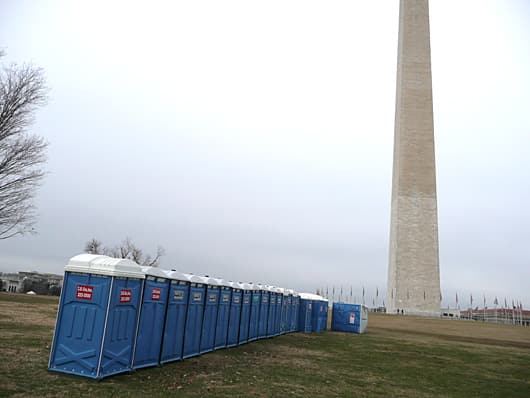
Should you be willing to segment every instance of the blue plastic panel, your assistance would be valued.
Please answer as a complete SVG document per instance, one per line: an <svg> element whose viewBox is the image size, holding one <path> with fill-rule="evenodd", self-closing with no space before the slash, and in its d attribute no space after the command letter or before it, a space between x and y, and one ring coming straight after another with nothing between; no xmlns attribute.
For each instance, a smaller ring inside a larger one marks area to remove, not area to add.
<svg viewBox="0 0 530 398"><path fill-rule="evenodd" d="M205 297L205 285L201 284L191 283L189 296L187 316L185 329L184 340L183 359L198 355L200 352L200 345Z"/></svg>
<svg viewBox="0 0 530 398"><path fill-rule="evenodd" d="M276 336L280 334L280 326L282 313L282 309L283 295L281 294L277 294L276 300L276 304L275 321L274 319L275 324L274 331L274 335Z"/></svg>
<svg viewBox="0 0 530 398"><path fill-rule="evenodd" d="M269 305L269 309L267 323L267 337L271 337L275 335L276 315L276 310L277 306L276 305L277 297L276 293L272 293L270 294Z"/></svg>
<svg viewBox="0 0 530 398"><path fill-rule="evenodd" d="M258 338L263 338L267 336L268 315L269 309L269 304L270 294L267 292L261 292L261 300L259 317L258 326Z"/></svg>
<svg viewBox="0 0 530 398"><path fill-rule="evenodd" d="M251 295L252 295L251 291L245 290L243 293L243 297L242 302L240 323L239 338L239 344L243 344L248 342L248 337L250 320L251 302Z"/></svg>
<svg viewBox="0 0 530 398"><path fill-rule="evenodd" d="M261 292L259 291L253 291L251 297L251 308L250 315L249 330L248 341L252 341L257 339L258 337L259 318L260 314Z"/></svg>
<svg viewBox="0 0 530 398"><path fill-rule="evenodd" d="M300 299L299 312L299 332L310 333L312 332L312 310L313 304L312 300Z"/></svg>
<svg viewBox="0 0 530 398"><path fill-rule="evenodd" d="M217 318L214 349L218 349L225 348L227 344L228 328L228 324L230 315L231 289L230 287L221 287L218 309Z"/></svg>
<svg viewBox="0 0 530 398"><path fill-rule="evenodd" d="M231 303L229 320L227 342L227 347L232 347L238 345L239 330L240 324L241 310L242 292L238 289L234 289L232 292L232 299Z"/></svg>
<svg viewBox="0 0 530 398"><path fill-rule="evenodd" d="M65 272L63 285L53 343L50 358L49 369L62 372L96 378L98 377L97 372L110 289L111 277L94 275Z"/></svg>
<svg viewBox="0 0 530 398"><path fill-rule="evenodd" d="M132 357L136 334L142 289L144 281L139 279L114 277L111 289L109 309L106 327L98 377L100 378L131 370Z"/></svg>
<svg viewBox="0 0 530 398"><path fill-rule="evenodd" d="M189 283L184 281L178 281L171 281L168 301L168 305L162 345L162 350L160 362L165 363L182 359L183 346L184 342L184 336L187 313L189 290Z"/></svg>
<svg viewBox="0 0 530 398"><path fill-rule="evenodd" d="M169 288L169 280L152 276L147 276L145 282L140 319L133 363L133 369L136 369L149 366L155 366L159 364L166 313Z"/></svg>
<svg viewBox="0 0 530 398"><path fill-rule="evenodd" d="M202 327L200 347L200 354L213 351L214 347L217 318L219 299L219 287L215 286L208 286L206 289L206 295Z"/></svg>

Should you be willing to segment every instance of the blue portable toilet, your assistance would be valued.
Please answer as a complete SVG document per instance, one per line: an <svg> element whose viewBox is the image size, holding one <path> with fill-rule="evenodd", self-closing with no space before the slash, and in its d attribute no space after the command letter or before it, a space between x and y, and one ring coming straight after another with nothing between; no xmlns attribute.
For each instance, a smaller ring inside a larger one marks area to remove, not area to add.
<svg viewBox="0 0 530 398"><path fill-rule="evenodd" d="M219 298L219 286L217 281L213 278L206 276L201 278L206 288L206 293L203 316L202 328L200 344L200 354L206 353L214 350L216 326L217 321Z"/></svg>
<svg viewBox="0 0 530 398"><path fill-rule="evenodd" d="M284 318L284 333L290 333L291 329L291 319L292 313L291 315L292 307L292 291L289 289L284 289L286 296L286 302Z"/></svg>
<svg viewBox="0 0 530 398"><path fill-rule="evenodd" d="M298 308L300 297L297 292L296 293L293 289L293 295L291 299L291 332L297 332L298 330Z"/></svg>
<svg viewBox="0 0 530 398"><path fill-rule="evenodd" d="M260 308L262 292L261 291L260 285L251 283L251 303L249 327L248 338L248 342L253 341L258 339L259 318L260 314Z"/></svg>
<svg viewBox="0 0 530 398"><path fill-rule="evenodd" d="M214 278L219 286L219 302L218 307L216 327L214 348L215 350L219 349L226 348L227 344L228 328L230 313L230 309L232 294L232 289L228 282L220 278Z"/></svg>
<svg viewBox="0 0 530 398"><path fill-rule="evenodd" d="M189 278L185 275L175 270L165 272L170 281L169 288L169 293L165 324L162 345L160 363L162 364L182 359L184 344L184 338L187 314L190 283Z"/></svg>
<svg viewBox="0 0 530 398"><path fill-rule="evenodd" d="M300 293L299 298L300 296L299 313L299 323L298 328L300 332L307 333L312 333L312 316L313 310L312 312L313 302L312 295L308 293Z"/></svg>
<svg viewBox="0 0 530 398"><path fill-rule="evenodd" d="M238 345L239 341L239 333L241 313L242 291L240 285L234 282L229 282L232 289L232 297L230 309L230 314L228 324L227 347L232 347Z"/></svg>
<svg viewBox="0 0 530 398"><path fill-rule="evenodd" d="M188 306L185 329L183 353L182 358L184 359L195 356L200 354L200 345L202 328L204 307L205 299L206 287L202 278L192 274L184 274L188 279L190 283L188 302Z"/></svg>
<svg viewBox="0 0 530 398"><path fill-rule="evenodd" d="M362 334L360 333L365 333L368 322L368 306L357 304L333 303L331 329L335 331L341 331Z"/></svg>
<svg viewBox="0 0 530 398"><path fill-rule="evenodd" d="M328 304L327 299L324 298L318 295L313 295L313 303L312 326L312 332L320 332L326 330L326 325L325 323L327 318Z"/></svg>
<svg viewBox="0 0 530 398"><path fill-rule="evenodd" d="M261 293L261 301L259 314L258 327L258 339L266 338L267 334L268 318L269 309L270 293L266 286L259 284L258 287Z"/></svg>
<svg viewBox="0 0 530 398"><path fill-rule="evenodd" d="M81 254L70 259L66 267L49 362L49 370L99 379L115 374L130 371L140 308L144 274L136 263L125 259L117 259L99 255Z"/></svg>
<svg viewBox="0 0 530 398"><path fill-rule="evenodd" d="M280 322L280 334L285 334L286 332L287 324L288 320L289 298L289 294L287 290L283 288L279 288L282 294L281 315Z"/></svg>
<svg viewBox="0 0 530 398"><path fill-rule="evenodd" d="M169 288L169 280L166 273L161 269L154 267L142 267L145 277L139 323L134 351L132 367L135 369L151 366L155 366L159 364L165 322Z"/></svg>
<svg viewBox="0 0 530 398"><path fill-rule="evenodd" d="M250 319L252 289L250 284L240 282L239 285L243 292L241 311L240 325L239 336L239 344L243 344L248 342Z"/></svg>
<svg viewBox="0 0 530 398"><path fill-rule="evenodd" d="M276 292L277 296L276 299L275 330L275 336L276 336L280 335L280 331L282 315L283 299L284 299L283 290L282 288L276 287Z"/></svg>
<svg viewBox="0 0 530 398"><path fill-rule="evenodd" d="M275 288L267 285L266 288L269 292L269 307L267 323L267 337L272 337L276 335L275 330L276 325L277 293Z"/></svg>

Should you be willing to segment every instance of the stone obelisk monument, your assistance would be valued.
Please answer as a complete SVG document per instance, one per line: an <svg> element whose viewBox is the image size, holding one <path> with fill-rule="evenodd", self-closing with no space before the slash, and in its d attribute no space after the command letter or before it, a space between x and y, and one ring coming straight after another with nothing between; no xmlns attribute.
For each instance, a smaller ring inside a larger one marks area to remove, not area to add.
<svg viewBox="0 0 530 398"><path fill-rule="evenodd" d="M387 312L392 313L403 310L404 314L436 315L440 314L440 288L437 207L431 66L429 16L428 0L401 0L400 4L395 122L395 131L391 212L391 222L387 296Z"/></svg>

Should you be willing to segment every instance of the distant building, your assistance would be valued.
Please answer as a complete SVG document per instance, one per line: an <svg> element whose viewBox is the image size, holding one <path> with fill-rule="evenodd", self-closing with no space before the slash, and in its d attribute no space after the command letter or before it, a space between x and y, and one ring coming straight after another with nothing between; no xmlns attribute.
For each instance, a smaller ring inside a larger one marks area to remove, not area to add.
<svg viewBox="0 0 530 398"><path fill-rule="evenodd" d="M54 292L60 292L63 281L63 276L61 275L46 273L41 273L34 271L23 271L16 273L0 273L1 287L2 291L17 293L23 293L25 288L29 286L32 288L28 290L33 290L40 294L54 294Z"/></svg>

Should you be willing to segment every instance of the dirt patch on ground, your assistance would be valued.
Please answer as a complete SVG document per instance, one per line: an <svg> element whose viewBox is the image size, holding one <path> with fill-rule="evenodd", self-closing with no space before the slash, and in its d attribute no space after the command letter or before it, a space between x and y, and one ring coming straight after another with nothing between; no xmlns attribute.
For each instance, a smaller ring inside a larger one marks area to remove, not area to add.
<svg viewBox="0 0 530 398"><path fill-rule="evenodd" d="M370 314L369 318L368 333L381 334L395 334L396 332L405 334L437 338L450 341L455 341L522 348L530 348L530 328L510 325L494 324L479 322L459 320L451 320L405 316L399 316L379 314Z"/></svg>

